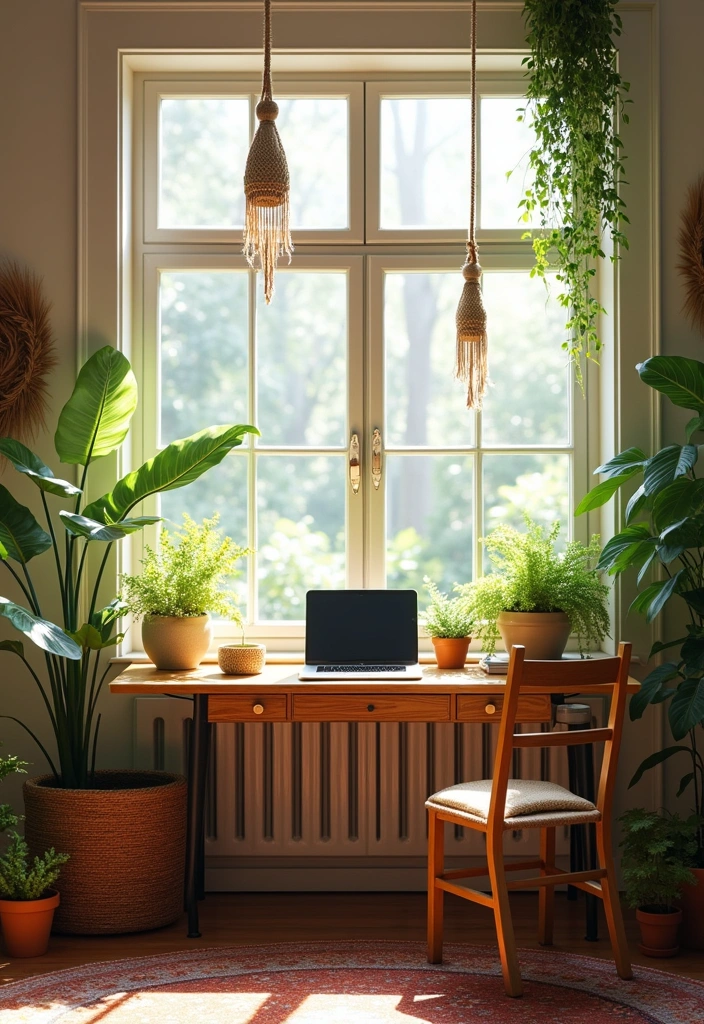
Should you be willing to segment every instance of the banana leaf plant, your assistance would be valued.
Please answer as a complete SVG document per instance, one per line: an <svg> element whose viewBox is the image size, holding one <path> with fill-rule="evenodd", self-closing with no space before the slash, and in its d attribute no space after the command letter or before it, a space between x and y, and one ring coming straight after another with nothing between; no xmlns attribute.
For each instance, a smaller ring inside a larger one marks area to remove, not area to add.
<svg viewBox="0 0 704 1024"><path fill-rule="evenodd" d="M125 635L115 631L127 606L118 599L98 608L101 585L113 543L160 520L155 516L131 515L138 505L151 495L188 485L217 464L250 433L259 432L251 425L211 426L187 438L173 442L139 468L120 479L109 492L89 504L82 504L90 468L96 461L117 451L125 440L138 399L137 384L128 359L108 345L95 353L81 368L72 394L60 415L54 444L60 462L82 468L79 486L55 476L36 454L13 438L0 438L0 454L38 488L47 528L42 527L30 509L20 503L0 484L0 563L24 595L26 607L0 596L0 615L41 650L45 664L39 672L29 663L22 640L10 639L0 642L0 650L21 660L39 690L53 730L58 755L56 761L30 728L12 716L32 737L45 755L58 785L68 788L91 788L100 723L97 704L109 668L102 668L103 652L119 643ZM60 625L44 618L30 563L43 556L36 564L43 580L48 576L47 560L52 560L62 613ZM92 579L87 556L92 544L105 547ZM55 519L49 502L60 505Z"/></svg>
<svg viewBox="0 0 704 1024"><path fill-rule="evenodd" d="M687 619L683 636L653 644L650 658L667 650L677 651L672 659L656 666L642 682L640 691L630 700L630 719L639 719L649 705L668 702L669 725L675 743L649 756L641 763L630 784L634 786L644 772L674 756L684 756L688 769L680 780L678 797L692 786L694 807L701 820L704 815L704 576L704 476L697 476L697 463L703 446L694 442L704 429L704 362L682 357L654 356L636 367L642 381L668 398L674 405L693 412L685 428L685 443L668 445L650 457L638 448L628 448L594 471L605 478L586 495L574 514L578 515L605 504L625 482L637 476L643 480L626 505L624 527L604 546L597 568L616 576L628 570L636 571L640 591L629 609L644 614L650 624L671 600L677 603ZM704 866L704 826L700 826L698 866ZM658 568L654 582L647 582L650 569Z"/></svg>

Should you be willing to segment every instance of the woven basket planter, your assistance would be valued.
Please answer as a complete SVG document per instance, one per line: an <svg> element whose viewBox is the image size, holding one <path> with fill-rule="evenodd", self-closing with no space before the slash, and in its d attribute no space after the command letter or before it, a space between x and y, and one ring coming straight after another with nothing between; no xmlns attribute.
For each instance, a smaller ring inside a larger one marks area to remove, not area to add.
<svg viewBox="0 0 704 1024"><path fill-rule="evenodd" d="M157 771L96 771L97 789L83 790L56 788L52 774L31 779L24 783L25 833L32 855L51 847L71 855L56 886L62 897L54 919L54 931L69 934L112 934L143 931L173 923L182 914L186 826L187 783L183 776Z"/></svg>
<svg viewBox="0 0 704 1024"><path fill-rule="evenodd" d="M221 670L224 674L237 675L252 675L262 673L265 664L266 652L266 646L261 644L231 644L218 647L218 663Z"/></svg>

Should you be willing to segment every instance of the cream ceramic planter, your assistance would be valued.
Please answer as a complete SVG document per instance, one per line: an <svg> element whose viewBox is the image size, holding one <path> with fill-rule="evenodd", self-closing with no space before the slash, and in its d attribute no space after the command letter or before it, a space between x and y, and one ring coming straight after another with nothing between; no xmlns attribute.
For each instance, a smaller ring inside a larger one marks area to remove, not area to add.
<svg viewBox="0 0 704 1024"><path fill-rule="evenodd" d="M142 626L142 639L145 650L157 669L164 670L187 670L196 668L209 649L212 639L212 628L210 616L206 614L199 616L151 616L144 619Z"/></svg>
<svg viewBox="0 0 704 1024"><path fill-rule="evenodd" d="M231 644L218 647L218 663L223 673L233 675L247 675L260 674L264 668L266 653L266 647L262 644Z"/></svg>
<svg viewBox="0 0 704 1024"><path fill-rule="evenodd" d="M526 650L526 660L558 660L562 657L570 632L570 621L564 612L505 612L500 613L497 619L497 625L507 651L514 645L523 645Z"/></svg>

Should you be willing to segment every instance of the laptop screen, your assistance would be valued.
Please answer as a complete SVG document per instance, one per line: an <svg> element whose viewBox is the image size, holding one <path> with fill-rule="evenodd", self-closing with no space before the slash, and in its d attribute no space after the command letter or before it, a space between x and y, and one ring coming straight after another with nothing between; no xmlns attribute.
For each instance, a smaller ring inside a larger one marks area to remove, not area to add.
<svg viewBox="0 0 704 1024"><path fill-rule="evenodd" d="M370 663L379 664L414 664L418 661L417 612L417 593L413 590L341 590L337 591L309 591L307 595L306 616L306 663L311 664Z"/></svg>

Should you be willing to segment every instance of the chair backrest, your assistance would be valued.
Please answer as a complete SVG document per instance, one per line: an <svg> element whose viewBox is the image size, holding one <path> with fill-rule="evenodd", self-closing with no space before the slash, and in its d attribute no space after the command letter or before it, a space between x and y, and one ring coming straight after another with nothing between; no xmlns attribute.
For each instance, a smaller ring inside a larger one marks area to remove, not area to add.
<svg viewBox="0 0 704 1024"><path fill-rule="evenodd" d="M495 758L491 801L487 826L489 832L494 831L497 841L502 831L508 781L513 759L512 755L515 748L556 747L601 742L605 744L597 798L597 806L604 820L610 820L617 762L624 718L631 653L631 643L620 643L617 657L556 661L525 661L525 647L515 645L511 648L504 701ZM520 693L579 693L585 690L592 694L602 694L612 697L607 728L533 733L514 733Z"/></svg>

